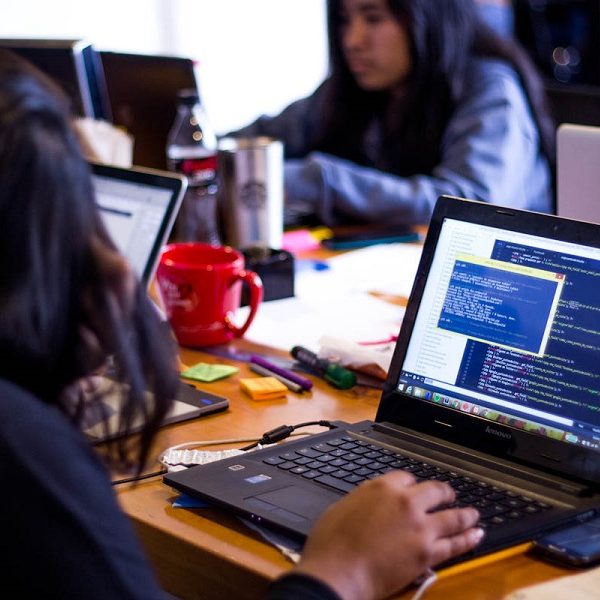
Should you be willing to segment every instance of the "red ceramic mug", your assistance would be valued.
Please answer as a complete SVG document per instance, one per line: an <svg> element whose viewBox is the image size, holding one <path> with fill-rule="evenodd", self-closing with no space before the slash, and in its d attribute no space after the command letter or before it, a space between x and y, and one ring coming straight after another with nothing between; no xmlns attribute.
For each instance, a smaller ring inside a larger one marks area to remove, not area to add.
<svg viewBox="0 0 600 600"><path fill-rule="evenodd" d="M256 273L245 270L244 256L232 247L193 243L173 243L166 247L162 254L157 271L158 288L170 323L178 342L185 346L205 346L225 343L244 334L253 320L263 295L262 282ZM239 308L243 281L249 286L249 299L250 311L245 323L239 328L233 321L234 312Z"/></svg>

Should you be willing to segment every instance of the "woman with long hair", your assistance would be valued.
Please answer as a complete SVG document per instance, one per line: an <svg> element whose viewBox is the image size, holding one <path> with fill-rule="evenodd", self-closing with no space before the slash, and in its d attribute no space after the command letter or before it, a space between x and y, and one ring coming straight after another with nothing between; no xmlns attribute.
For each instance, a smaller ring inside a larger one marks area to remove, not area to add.
<svg viewBox="0 0 600 600"><path fill-rule="evenodd" d="M164 598L130 524L116 501L105 466L132 469L139 474L147 461L153 439L177 392L176 350L131 269L109 240L96 207L90 172L72 128L65 99L53 85L27 63L8 52L0 51L0 361L0 473L4 487L0 500L0 518L3 585L19 598L144 599ZM383 598L412 581L430 566L473 548L482 537L474 509L433 510L452 504L456 496L450 487L440 482L417 484L411 474L396 472L364 484L329 510L316 526L308 541L299 565L274 583L267 596L272 599L303 597L325 598ZM91 447L81 431L89 410L102 417L103 393L93 382L97 373L109 374L123 398L119 414L121 437L110 443L102 454ZM126 437L140 418L144 424L140 437Z"/></svg>
<svg viewBox="0 0 600 600"><path fill-rule="evenodd" d="M328 0L330 74L312 96L294 103L276 117L263 117L234 135L267 135L283 140L286 151L285 181L288 217L304 213L317 215L322 222L331 225L348 222L411 223L427 222L438 195L447 194L544 212L552 209L551 167L554 157L554 127L546 108L542 83L526 54L513 40L498 36L483 23L473 0Z"/></svg>

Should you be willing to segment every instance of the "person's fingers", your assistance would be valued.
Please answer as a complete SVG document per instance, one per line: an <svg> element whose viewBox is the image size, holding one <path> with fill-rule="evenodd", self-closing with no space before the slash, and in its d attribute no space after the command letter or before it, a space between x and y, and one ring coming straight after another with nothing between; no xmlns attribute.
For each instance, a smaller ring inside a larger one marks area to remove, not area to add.
<svg viewBox="0 0 600 600"><path fill-rule="evenodd" d="M430 515L431 526L433 527L440 537L448 537L463 532L468 529L475 526L479 518L479 512L473 508L468 507L466 508L445 509Z"/></svg>
<svg viewBox="0 0 600 600"><path fill-rule="evenodd" d="M434 542L431 554L431 564L435 565L467 552L477 546L481 541L484 536L484 531L479 528L471 528L459 534L447 537L440 538Z"/></svg>
<svg viewBox="0 0 600 600"><path fill-rule="evenodd" d="M416 485L416 479L410 472L399 470L391 471L382 475L371 481L383 483L384 481L388 485L398 490L398 491L403 490L408 487Z"/></svg>
<svg viewBox="0 0 600 600"><path fill-rule="evenodd" d="M418 497L418 505L426 511L432 510L444 504L449 504L455 500L455 493L451 486L445 483L437 481L427 481L419 484L412 487L410 492L414 497Z"/></svg>

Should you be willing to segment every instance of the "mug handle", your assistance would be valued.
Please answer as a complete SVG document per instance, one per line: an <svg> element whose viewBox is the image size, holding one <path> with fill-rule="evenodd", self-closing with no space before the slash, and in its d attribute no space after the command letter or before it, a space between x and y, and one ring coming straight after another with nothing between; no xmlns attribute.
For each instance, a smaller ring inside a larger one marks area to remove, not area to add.
<svg viewBox="0 0 600 600"><path fill-rule="evenodd" d="M225 323L228 329L232 332L235 337L242 337L252 322L256 314L257 309L263 298L263 287L262 282L258 274L252 271L241 270L234 278L231 285L233 285L236 281L241 280L247 284L249 288L249 302L250 310L247 318L245 322L241 327L237 327L233 322L230 314L225 316Z"/></svg>

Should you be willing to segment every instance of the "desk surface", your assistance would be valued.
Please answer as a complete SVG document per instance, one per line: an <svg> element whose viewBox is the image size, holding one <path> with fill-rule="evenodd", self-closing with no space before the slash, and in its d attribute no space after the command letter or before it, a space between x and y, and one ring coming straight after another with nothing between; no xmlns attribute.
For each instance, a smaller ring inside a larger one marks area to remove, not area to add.
<svg viewBox="0 0 600 600"><path fill-rule="evenodd" d="M231 515L216 509L173 509L170 502L177 494L158 477L140 483L136 486L124 485L118 487L118 497L124 509L134 522L146 551L164 588L179 598L228 599L260 598L270 580L292 566L280 553ZM172 445L189 441L257 436L280 424L292 424L315 419L343 419L350 422L374 418L379 398L378 390L359 387L341 393L316 378L314 391L300 395L290 392L285 400L255 402L240 392L239 379L252 373L245 364L237 364L240 368L239 375L203 387L209 391L227 396L230 400L230 409L226 412L163 428L155 446L155 454ZM570 571L551 566L525 554L518 554L459 573L443 576L427 593L426 598L431 600L452 598L487 600L501 598L511 590L565 574ZM198 362L231 362L198 352L183 350L181 356L186 365ZM261 351L243 341L236 341L232 344L239 349ZM414 589L398 596L403 599L411 598Z"/></svg>

